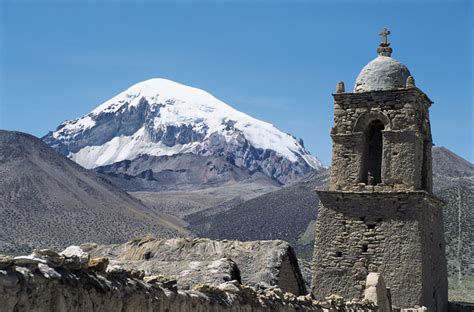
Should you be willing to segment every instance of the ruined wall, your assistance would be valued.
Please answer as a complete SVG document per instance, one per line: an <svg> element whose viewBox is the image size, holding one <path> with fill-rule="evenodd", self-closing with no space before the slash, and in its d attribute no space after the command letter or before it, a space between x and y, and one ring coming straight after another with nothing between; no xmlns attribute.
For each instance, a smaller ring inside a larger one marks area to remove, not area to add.
<svg viewBox="0 0 474 312"><path fill-rule="evenodd" d="M393 306L406 307L417 305L425 305L433 311L445 311L448 303L444 301L447 296L446 262L444 255L444 244L440 203L436 199L424 192L362 193L318 191L321 202L316 230L316 241L313 262L313 273L312 290L317 299L333 292L349 298L358 298L362 296L368 272L380 272L384 278L386 285L391 288Z"/></svg>
<svg viewBox="0 0 474 312"><path fill-rule="evenodd" d="M382 191L403 190L415 190L424 189L431 192L431 137L428 110L431 102L424 93L417 88L387 91L377 91L362 93L334 93L334 126L331 130L331 136L333 140L333 149L331 175L331 190L355 191L370 190ZM361 184L361 166L365 142L365 132L370 122L380 120L383 124L382 183L375 188Z"/></svg>
<svg viewBox="0 0 474 312"><path fill-rule="evenodd" d="M43 312L211 312L223 311L238 312L261 312L332 311L348 309L352 311L376 311L375 306L371 302L363 301L346 303L343 298L334 296L322 302L313 300L310 296L295 296L290 293L284 293L279 288L255 289L241 285L236 281L230 281L216 286L208 285L199 285L190 290L183 291L178 289L175 281L160 277L144 277L142 272L135 270L123 270L112 267L107 269L107 258L94 259L82 264L77 256L63 257L49 250L42 250L48 257L30 256L14 258L0 255L0 312L28 311Z"/></svg>
<svg viewBox="0 0 474 312"><path fill-rule="evenodd" d="M92 245L83 247L95 257L103 256L108 257L116 264L126 268L134 268L143 270L149 274L163 274L175 277L182 288L190 288L199 283L218 284L231 279L238 274L243 284L277 286L284 291L300 295L306 294L306 290L293 248L286 242L278 240L272 241L250 241L246 242L226 240L213 240L202 238L178 238L165 240L149 239L141 239L118 245ZM238 268L225 263L229 261L235 262Z"/></svg>

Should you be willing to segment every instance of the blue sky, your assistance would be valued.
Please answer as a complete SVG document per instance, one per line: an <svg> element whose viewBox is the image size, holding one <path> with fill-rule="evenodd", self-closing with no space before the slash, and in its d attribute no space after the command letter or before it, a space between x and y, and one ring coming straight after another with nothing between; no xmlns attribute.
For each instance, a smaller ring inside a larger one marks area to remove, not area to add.
<svg viewBox="0 0 474 312"><path fill-rule="evenodd" d="M392 56L407 65L420 88L435 102L430 111L434 143L446 147L473 162L473 33L474 25L473 6L470 1L181 1L177 2L154 1L16 1L0 0L0 128L22 131L41 136L54 129L64 120L82 116L103 102L137 82L155 77L161 77L204 89L234 107L255 117L272 123L282 130L304 139L306 147L326 164L330 164L331 148L329 129L332 125L332 94L338 81L343 79L347 89L352 89L356 77L363 66L375 57L380 37L376 34L387 25L393 34L388 38L394 50Z"/></svg>

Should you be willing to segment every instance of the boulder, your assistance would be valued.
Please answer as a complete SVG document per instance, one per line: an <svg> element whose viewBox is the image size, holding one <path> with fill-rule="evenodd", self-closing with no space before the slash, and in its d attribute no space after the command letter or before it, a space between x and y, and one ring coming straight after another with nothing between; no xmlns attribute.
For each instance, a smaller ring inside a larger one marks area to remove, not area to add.
<svg viewBox="0 0 474 312"><path fill-rule="evenodd" d="M90 258L89 253L85 252L78 246L69 246L59 254L65 257L65 266L72 270L85 269L89 268L88 267L89 260Z"/></svg>
<svg viewBox="0 0 474 312"><path fill-rule="evenodd" d="M0 270L6 269L14 264L14 257L10 256L2 255L0 255Z"/></svg>
<svg viewBox="0 0 474 312"><path fill-rule="evenodd" d="M106 273L112 276L120 276L120 277L128 275L127 274L127 270L124 268L118 265L109 265L106 269Z"/></svg>
<svg viewBox="0 0 474 312"><path fill-rule="evenodd" d="M96 258L90 259L88 265L89 269L100 272L105 272L109 263L109 259L106 257L100 257Z"/></svg>

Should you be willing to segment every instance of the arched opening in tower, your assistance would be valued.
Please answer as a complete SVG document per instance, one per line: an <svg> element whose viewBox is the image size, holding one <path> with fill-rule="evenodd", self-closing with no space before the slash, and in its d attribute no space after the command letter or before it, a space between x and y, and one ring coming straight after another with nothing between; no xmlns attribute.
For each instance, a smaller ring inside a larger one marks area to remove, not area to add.
<svg viewBox="0 0 474 312"><path fill-rule="evenodd" d="M368 126L365 131L365 140L362 160L361 169L361 182L370 185L376 185L381 183L381 173L382 157L383 145L382 130L384 130L384 124L379 120L373 120Z"/></svg>

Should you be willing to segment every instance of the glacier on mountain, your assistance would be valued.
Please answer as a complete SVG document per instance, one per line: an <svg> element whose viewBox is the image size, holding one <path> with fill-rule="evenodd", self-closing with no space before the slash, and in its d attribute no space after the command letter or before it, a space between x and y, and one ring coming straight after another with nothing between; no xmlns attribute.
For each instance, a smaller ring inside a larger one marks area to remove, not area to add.
<svg viewBox="0 0 474 312"><path fill-rule="evenodd" d="M64 122L53 132L48 133L42 140L86 168L94 168L125 160L132 160L142 155L161 156L188 153L203 155L221 156L240 167L245 167L252 171L260 171L284 183L299 178L314 169L321 169L322 163L304 148L303 143L290 135L282 132L269 123L256 119L236 110L205 91L164 79L155 78L138 83L99 106L87 115L80 118Z"/></svg>

